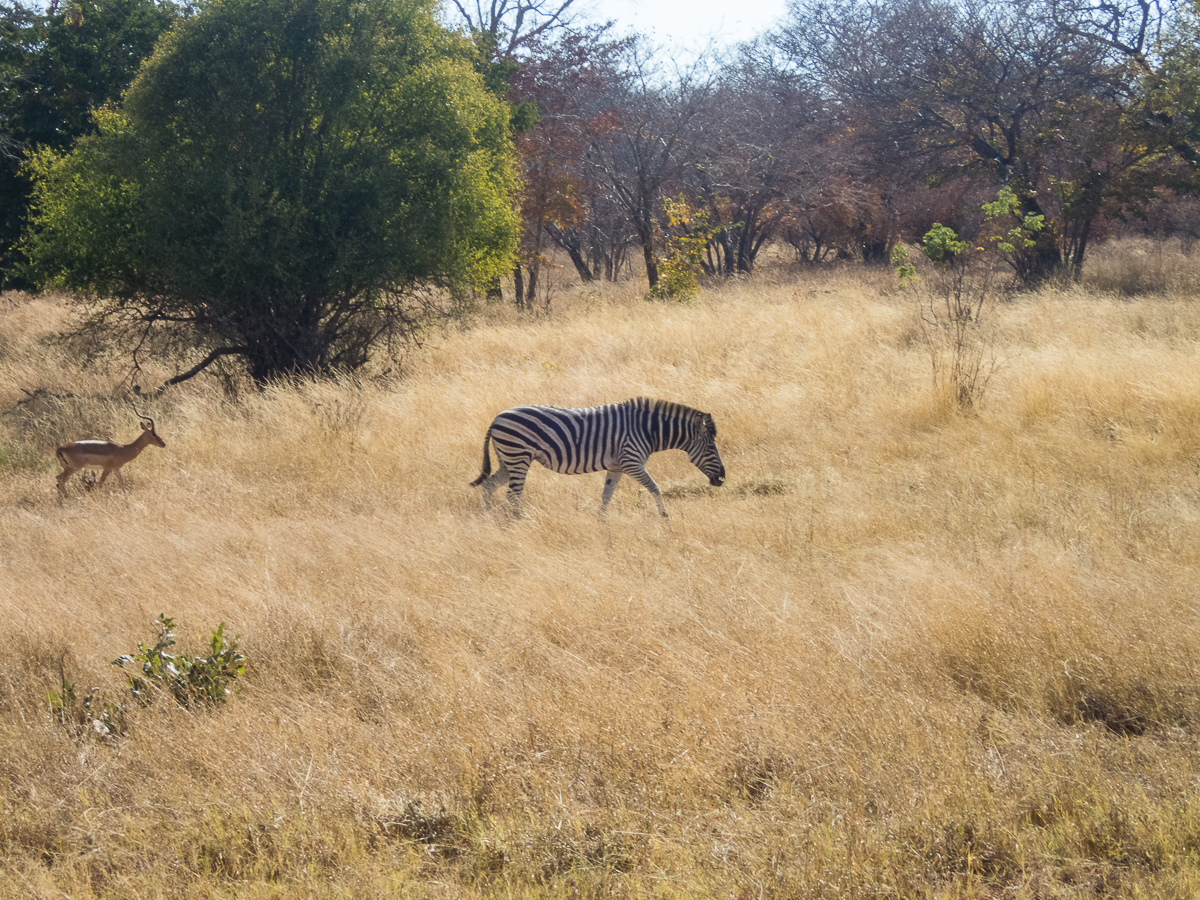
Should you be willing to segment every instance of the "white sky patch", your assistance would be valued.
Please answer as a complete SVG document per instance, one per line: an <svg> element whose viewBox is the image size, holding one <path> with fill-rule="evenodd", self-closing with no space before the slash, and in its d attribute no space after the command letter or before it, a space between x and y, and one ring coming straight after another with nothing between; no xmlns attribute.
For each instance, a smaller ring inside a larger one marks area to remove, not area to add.
<svg viewBox="0 0 1200 900"><path fill-rule="evenodd" d="M782 20L786 11L786 0L743 0L737 3L726 0L605 0L600 0L589 8L589 18L600 20L611 19L616 22L618 32L636 31L669 49L694 52L704 50L711 40L718 49L725 49L765 31Z"/></svg>

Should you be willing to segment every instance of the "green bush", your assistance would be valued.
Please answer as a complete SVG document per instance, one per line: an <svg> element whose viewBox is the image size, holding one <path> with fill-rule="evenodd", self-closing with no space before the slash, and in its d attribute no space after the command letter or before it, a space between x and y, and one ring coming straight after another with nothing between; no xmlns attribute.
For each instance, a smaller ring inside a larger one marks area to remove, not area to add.
<svg viewBox="0 0 1200 900"><path fill-rule="evenodd" d="M227 685L245 672L245 657L237 648L238 637L226 639L223 622L212 633L210 640L211 654L205 658L180 654L174 655L167 651L175 645L174 635L175 621L161 614L157 622L159 633L156 643L151 648L139 641L137 653L120 656L112 663L123 668L128 663L140 666L140 675L128 675L127 679L134 698L148 703L152 689L167 691L181 706L190 707L199 704L211 706L224 702L230 691Z"/></svg>
<svg viewBox="0 0 1200 900"><path fill-rule="evenodd" d="M175 645L174 634L176 622L161 614L157 620L158 636L153 646L139 642L137 652L116 658L111 664L124 668L127 663L139 667L139 674L125 676L133 698L144 705L149 704L155 692L165 692L182 706L189 708L197 706L212 707L225 702L230 692L230 683L244 674L246 666L245 658L237 646L238 637L226 639L223 622L210 634L210 655L202 657L167 652ZM104 739L126 735L128 731L124 704L108 701L98 687L81 699L74 684L62 673L60 689L47 691L47 702L55 719L79 738L94 737Z"/></svg>

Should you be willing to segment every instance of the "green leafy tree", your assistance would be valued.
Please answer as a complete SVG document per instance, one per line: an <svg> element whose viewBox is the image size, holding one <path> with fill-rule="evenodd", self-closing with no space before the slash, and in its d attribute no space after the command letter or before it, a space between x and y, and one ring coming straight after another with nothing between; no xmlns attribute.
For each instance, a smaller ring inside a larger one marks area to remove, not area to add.
<svg viewBox="0 0 1200 900"><path fill-rule="evenodd" d="M1030 259L1029 251L1037 247L1036 237L1045 227L1045 217L1028 213L1022 215L1020 202L1008 186L1004 186L997 192L997 200L982 204L982 211L987 219L1000 223L1002 230L1005 225L1012 226L991 238L997 249L1011 265L1021 279L1025 279L1027 270L1037 262Z"/></svg>
<svg viewBox="0 0 1200 900"><path fill-rule="evenodd" d="M909 285L913 284L917 276L917 270L906 248L902 245L898 245L893 248L891 255L891 262L898 280L898 286L900 290L906 290Z"/></svg>
<svg viewBox="0 0 1200 900"><path fill-rule="evenodd" d="M1185 176L1172 186L1181 192L1200 193L1200 0L1179 3L1178 16L1172 20L1170 32L1162 42L1163 52L1157 67L1142 62L1143 70L1147 72L1146 89L1142 95L1144 101L1142 126L1156 132L1165 132L1165 138L1158 137L1169 145L1174 153L1186 161Z"/></svg>
<svg viewBox="0 0 1200 900"><path fill-rule="evenodd" d="M374 349L395 347L433 316L452 313L472 289L511 269L517 222L513 199L516 178L507 104L486 88L470 41L437 25L431 0L214 0L165 36L119 107L98 113L99 134L81 140L67 156L43 150L29 164L36 182L33 224L23 244L38 282L75 291L85 314L77 329L97 346L175 352L183 369L169 384L192 376L222 357L241 357L257 382L284 375L353 369L365 363Z"/></svg>
<svg viewBox="0 0 1200 900"><path fill-rule="evenodd" d="M19 169L25 150L44 146L66 151L79 136L95 132L92 110L117 99L133 80L142 61L150 55L159 36L181 15L180 8L169 0L74 0L46 5L0 0L0 256L1 278L11 277L12 260L8 257L17 241L28 207L31 184Z"/></svg>

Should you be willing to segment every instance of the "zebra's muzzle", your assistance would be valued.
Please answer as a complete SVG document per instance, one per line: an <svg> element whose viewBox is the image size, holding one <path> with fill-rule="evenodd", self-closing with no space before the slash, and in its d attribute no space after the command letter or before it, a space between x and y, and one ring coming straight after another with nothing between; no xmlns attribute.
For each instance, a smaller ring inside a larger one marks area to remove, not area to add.
<svg viewBox="0 0 1200 900"><path fill-rule="evenodd" d="M713 486L722 486L725 481L725 474L723 472L710 476L710 484Z"/></svg>

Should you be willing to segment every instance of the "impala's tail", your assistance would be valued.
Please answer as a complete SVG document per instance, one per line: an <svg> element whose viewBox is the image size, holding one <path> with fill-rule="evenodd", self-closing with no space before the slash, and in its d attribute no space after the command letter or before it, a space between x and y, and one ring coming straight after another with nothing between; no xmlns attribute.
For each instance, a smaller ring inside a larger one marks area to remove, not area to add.
<svg viewBox="0 0 1200 900"><path fill-rule="evenodd" d="M491 438L491 429L490 426L484 438L483 449L482 473L478 478L470 483L472 487L481 485L484 481L491 473L491 465L489 449L489 442Z"/></svg>

